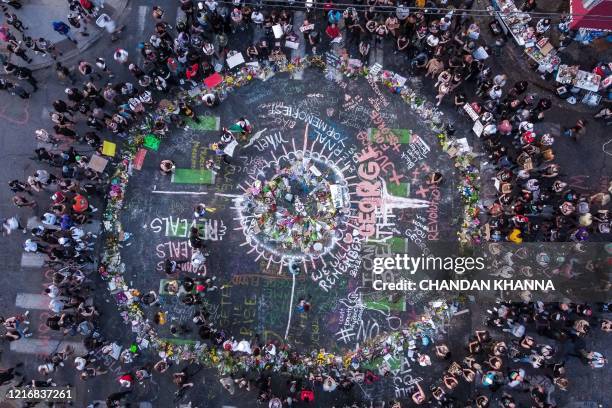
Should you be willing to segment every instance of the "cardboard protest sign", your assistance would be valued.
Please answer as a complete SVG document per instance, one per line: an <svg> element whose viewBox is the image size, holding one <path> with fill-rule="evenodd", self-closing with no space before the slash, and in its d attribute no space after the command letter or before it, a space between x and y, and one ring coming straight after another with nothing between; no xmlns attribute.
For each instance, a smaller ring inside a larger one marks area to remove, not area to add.
<svg viewBox="0 0 612 408"><path fill-rule="evenodd" d="M304 31L313 30L314 28L314 24L308 24L310 25L302 26L298 29L303 33Z"/></svg>
<svg viewBox="0 0 612 408"><path fill-rule="evenodd" d="M88 164L88 168L89 168L97 172L103 172L108 162L108 160L97 154L93 154Z"/></svg>
<svg viewBox="0 0 612 408"><path fill-rule="evenodd" d="M116 144L105 140L104 142L103 140L102 154L107 156L114 157L116 153Z"/></svg>
<svg viewBox="0 0 612 408"><path fill-rule="evenodd" d="M229 68L231 69L245 62L245 60L242 54L242 53L239 52L235 54L229 57L228 57L226 61Z"/></svg>
<svg viewBox="0 0 612 408"><path fill-rule="evenodd" d="M218 85L223 81L223 78L218 72L211 75L204 80L204 84L209 88L213 88Z"/></svg>

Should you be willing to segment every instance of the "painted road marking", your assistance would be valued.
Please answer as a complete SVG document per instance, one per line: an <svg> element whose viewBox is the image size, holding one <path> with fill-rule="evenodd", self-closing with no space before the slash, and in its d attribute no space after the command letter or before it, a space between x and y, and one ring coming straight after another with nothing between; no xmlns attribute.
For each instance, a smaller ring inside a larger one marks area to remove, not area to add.
<svg viewBox="0 0 612 408"><path fill-rule="evenodd" d="M46 258L44 254L39 253L35 253L23 252L21 262L21 267L28 268L28 267L35 268L39 268L43 266Z"/></svg>
<svg viewBox="0 0 612 408"><path fill-rule="evenodd" d="M216 196L225 197L235 199L241 199L242 197L242 195L233 194L221 193L215 193Z"/></svg>
<svg viewBox="0 0 612 408"><path fill-rule="evenodd" d="M17 341L10 342L10 350L16 353L33 354L48 355L61 350L62 349L67 346L71 346L75 351L75 355L81 355L87 352L86 348L82 342L74 342L58 340L25 338L22 338Z"/></svg>
<svg viewBox="0 0 612 408"><path fill-rule="evenodd" d="M145 21L147 14L148 10L148 6L139 6L138 11L138 32L143 34L145 26Z"/></svg>
<svg viewBox="0 0 612 408"><path fill-rule="evenodd" d="M293 307L294 298L296 282L296 273L291 272L291 269L290 272L292 275L292 285L290 301L287 325L284 339L286 340L288 336L291 323Z"/></svg>
<svg viewBox="0 0 612 408"><path fill-rule="evenodd" d="M30 309L39 310L48 310L49 308L50 297L46 295L39 294L25 293L18 293L16 297L15 305L18 307L30 310Z"/></svg>

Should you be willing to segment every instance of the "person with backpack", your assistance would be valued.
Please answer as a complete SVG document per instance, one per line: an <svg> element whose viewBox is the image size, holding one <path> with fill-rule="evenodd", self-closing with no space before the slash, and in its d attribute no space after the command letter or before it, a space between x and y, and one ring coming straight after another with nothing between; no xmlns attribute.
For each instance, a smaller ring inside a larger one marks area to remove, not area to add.
<svg viewBox="0 0 612 408"><path fill-rule="evenodd" d="M53 28L57 33L66 37L75 44L78 44L77 40L72 37L71 30L69 26L65 23L61 21L53 21L52 24Z"/></svg>
<svg viewBox="0 0 612 408"><path fill-rule="evenodd" d="M94 4L89 0L79 0L79 3L81 7L85 12L89 14L93 14L95 10Z"/></svg>

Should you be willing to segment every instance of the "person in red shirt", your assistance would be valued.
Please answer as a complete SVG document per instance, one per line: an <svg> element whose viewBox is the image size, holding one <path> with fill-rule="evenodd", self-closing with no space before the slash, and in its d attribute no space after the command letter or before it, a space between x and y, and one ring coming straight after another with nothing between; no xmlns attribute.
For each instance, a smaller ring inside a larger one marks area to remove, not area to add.
<svg viewBox="0 0 612 408"><path fill-rule="evenodd" d="M336 24L332 24L328 26L325 31L327 36L332 40L340 36L340 31Z"/></svg>
<svg viewBox="0 0 612 408"><path fill-rule="evenodd" d="M199 69L198 70L199 66L198 64L194 64L186 69L186 78L189 80L197 80L196 76L197 77Z"/></svg>
<svg viewBox="0 0 612 408"><path fill-rule="evenodd" d="M323 8L324 12L324 16L327 16L330 10L332 10L333 6L333 2L330 0L329 0L325 2Z"/></svg>
<svg viewBox="0 0 612 408"><path fill-rule="evenodd" d="M88 209L89 205L88 201L83 195L79 194L78 194L74 197L73 202L74 200L73 207L72 207L75 212L80 214L84 212Z"/></svg>
<svg viewBox="0 0 612 408"><path fill-rule="evenodd" d="M133 378L131 374L127 373L128 374L124 374L119 377L118 380L121 386L126 388L130 388L133 382Z"/></svg>

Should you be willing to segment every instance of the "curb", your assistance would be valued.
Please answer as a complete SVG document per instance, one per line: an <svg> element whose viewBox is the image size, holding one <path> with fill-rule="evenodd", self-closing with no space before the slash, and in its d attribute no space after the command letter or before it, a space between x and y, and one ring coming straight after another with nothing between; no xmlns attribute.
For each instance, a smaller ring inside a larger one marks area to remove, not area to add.
<svg viewBox="0 0 612 408"><path fill-rule="evenodd" d="M96 28L96 33L92 32L90 36L84 41L80 41L78 46L74 49L64 53L61 57L56 60L51 59L47 61L33 65L29 67L32 71L38 71L53 65L57 62L64 62L78 55L88 49L104 36L106 33L105 29L100 28L93 24L92 26ZM128 5L129 0L118 0L116 5L113 6L114 12L111 16L117 23L124 18L123 14ZM7 75L3 71L0 76Z"/></svg>

